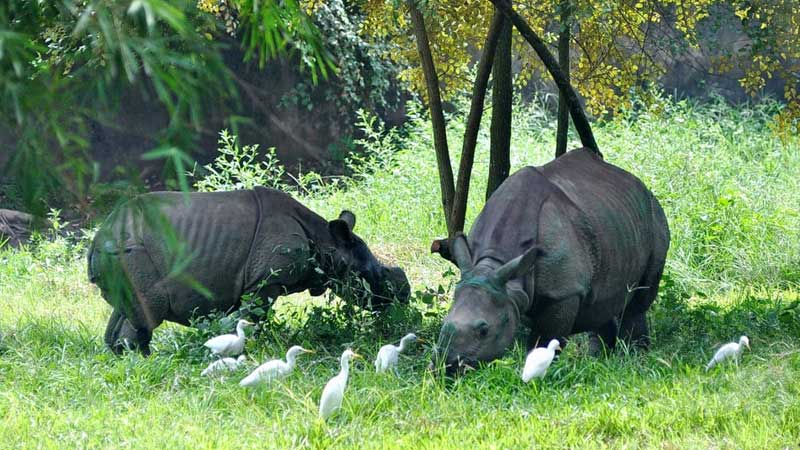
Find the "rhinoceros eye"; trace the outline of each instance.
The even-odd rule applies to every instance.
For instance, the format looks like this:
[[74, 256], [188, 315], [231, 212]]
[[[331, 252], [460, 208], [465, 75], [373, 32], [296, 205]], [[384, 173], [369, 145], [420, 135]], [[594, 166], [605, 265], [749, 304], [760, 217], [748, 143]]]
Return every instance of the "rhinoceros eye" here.
[[485, 338], [488, 336], [489, 330], [489, 324], [484, 320], [478, 320], [475, 325], [477, 333], [480, 338]]

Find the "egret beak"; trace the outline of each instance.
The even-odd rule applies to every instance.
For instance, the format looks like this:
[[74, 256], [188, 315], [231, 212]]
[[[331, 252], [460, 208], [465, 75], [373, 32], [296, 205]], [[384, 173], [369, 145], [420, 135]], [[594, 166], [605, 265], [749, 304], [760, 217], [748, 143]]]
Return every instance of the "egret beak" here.
[[355, 359], [364, 359], [364, 357], [362, 355], [355, 353], [354, 352], [352, 357]]
[[429, 343], [426, 339], [417, 337], [417, 342], [421, 344], [425, 344]]
[[317, 353], [314, 350], [302, 349], [303, 354], [304, 353], [308, 353], [310, 354]]
[[559, 344], [556, 348], [556, 350], [561, 351], [562, 351], [562, 348]]
[[255, 325], [254, 323], [246, 320], [242, 320], [243, 323], [247, 325]]
[[748, 349], [750, 349], [750, 346], [749, 342], [746, 342], [745, 344]]

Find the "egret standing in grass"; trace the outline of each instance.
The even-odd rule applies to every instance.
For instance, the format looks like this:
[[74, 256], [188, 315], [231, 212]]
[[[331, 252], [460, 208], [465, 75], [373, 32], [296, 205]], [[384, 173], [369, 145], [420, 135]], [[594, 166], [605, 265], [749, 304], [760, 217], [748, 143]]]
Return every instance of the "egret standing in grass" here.
[[390, 369], [397, 373], [397, 366], [399, 355], [402, 352], [411, 344], [418, 341], [423, 343], [423, 340], [418, 338], [415, 334], [411, 333], [402, 338], [399, 346], [388, 344], [381, 347], [374, 363], [377, 373], [380, 373]]
[[271, 360], [263, 364], [258, 367], [246, 377], [240, 381], [239, 385], [243, 387], [253, 386], [264, 383], [268, 383], [276, 379], [280, 379], [289, 375], [294, 369], [296, 362], [296, 357], [302, 353], [313, 353], [313, 351], [305, 349], [303, 347], [295, 345], [290, 348], [286, 354], [286, 362], [279, 359]]
[[231, 356], [236, 356], [242, 353], [244, 349], [245, 341], [246, 337], [244, 333], [244, 327], [248, 325], [252, 325], [254, 324], [244, 319], [240, 319], [237, 324], [236, 329], [236, 334], [227, 334], [215, 337], [210, 339], [204, 343], [204, 346], [210, 349], [213, 354], [224, 357]]
[[228, 357], [217, 360], [212, 362], [201, 372], [201, 376], [213, 376], [228, 371], [228, 372], [236, 370], [246, 359], [245, 355], [241, 355], [236, 359]]
[[727, 360], [733, 359], [737, 366], [739, 359], [744, 347], [750, 348], [749, 344], [749, 340], [747, 336], [741, 336], [738, 343], [732, 342], [726, 344], [719, 348], [705, 368], [706, 371]]
[[542, 378], [554, 359], [556, 350], [561, 350], [560, 344], [557, 339], [551, 340], [546, 348], [536, 348], [528, 354], [522, 373], [522, 378], [523, 382], [527, 383], [534, 378]]
[[362, 358], [362, 356], [355, 353], [352, 350], [348, 349], [342, 353], [340, 360], [341, 369], [338, 375], [329, 380], [324, 388], [320, 399], [319, 414], [322, 419], [326, 419], [331, 416], [334, 412], [340, 408], [342, 403], [345, 389], [347, 384], [349, 372], [349, 364], [352, 358]]

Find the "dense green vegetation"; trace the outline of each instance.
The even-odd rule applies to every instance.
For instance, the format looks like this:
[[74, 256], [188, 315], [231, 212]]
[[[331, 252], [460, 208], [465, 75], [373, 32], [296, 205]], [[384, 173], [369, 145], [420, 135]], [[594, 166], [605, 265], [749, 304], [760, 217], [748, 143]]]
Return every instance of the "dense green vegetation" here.
[[[431, 339], [449, 302], [452, 279], [447, 263], [427, 253], [430, 240], [445, 233], [428, 121], [414, 118], [402, 133], [366, 134], [370, 157], [353, 162], [354, 177], [319, 183], [312, 174], [294, 191], [299, 198], [322, 215], [332, 218], [345, 207], [358, 216], [356, 229], [379, 257], [405, 267], [416, 293], [410, 308], [391, 310], [392, 322], [346, 322], [340, 304], [298, 295], [278, 301], [275, 312], [248, 343], [249, 366], [284, 353], [289, 344], [301, 344], [319, 352], [300, 360], [298, 373], [272, 387], [246, 393], [236, 383], [244, 371], [219, 382], [198, 377], [208, 358], [200, 347], [205, 337], [223, 326], [216, 322], [198, 330], [169, 325], [155, 331], [154, 355], [147, 360], [131, 353], [117, 358], [104, 348], [101, 336], [110, 309], [86, 280], [83, 239], [72, 245], [58, 237], [21, 250], [0, 249], [0, 440], [3, 448], [394, 448], [482, 447], [487, 448], [792, 448], [800, 442], [800, 295], [800, 191], [798, 142], [776, 140], [767, 125], [779, 107], [768, 103], [737, 109], [663, 101], [652, 107], [595, 126], [595, 133], [607, 160], [637, 174], [661, 200], [670, 222], [673, 239], [661, 293], [651, 315], [654, 346], [649, 353], [625, 352], [598, 359], [587, 356], [584, 340], [575, 338], [542, 382], [523, 386], [518, 377], [524, 349], [518, 348], [501, 360], [452, 382], [427, 374], [428, 350], [418, 347], [402, 360], [401, 378], [374, 375], [370, 361], [355, 364], [343, 411], [326, 426], [316, 419], [316, 403], [326, 380], [338, 371], [338, 354], [349, 344], [370, 358], [382, 344], [413, 328]], [[515, 108], [512, 168], [547, 162], [552, 155], [555, 121], [537, 107]], [[752, 346], [739, 368], [724, 367], [706, 374], [702, 370], [715, 345], [749, 334]], [[483, 205], [488, 138], [484, 129], [480, 135], [466, 226]], [[463, 120], [454, 118], [452, 137], [462, 134]]]

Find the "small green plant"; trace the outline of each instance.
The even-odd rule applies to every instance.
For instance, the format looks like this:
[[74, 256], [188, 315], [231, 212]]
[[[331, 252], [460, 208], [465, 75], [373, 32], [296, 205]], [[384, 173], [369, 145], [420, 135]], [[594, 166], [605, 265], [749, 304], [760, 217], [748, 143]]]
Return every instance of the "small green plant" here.
[[285, 169], [276, 156], [274, 148], [268, 148], [261, 159], [259, 144], [240, 146], [237, 136], [230, 134], [226, 128], [220, 132], [218, 154], [215, 161], [202, 167], [201, 175], [197, 173], [197, 167], [189, 175], [196, 179], [194, 186], [198, 191], [205, 192], [250, 189], [256, 186], [262, 186], [280, 189], [287, 189], [284, 181]]
[[387, 128], [384, 122], [380, 121], [375, 114], [360, 109], [357, 113], [356, 127], [363, 136], [353, 141], [363, 149], [363, 153], [353, 153], [346, 158], [347, 167], [352, 171], [354, 180], [364, 181], [369, 175], [396, 165], [396, 154], [401, 140], [397, 128]]

